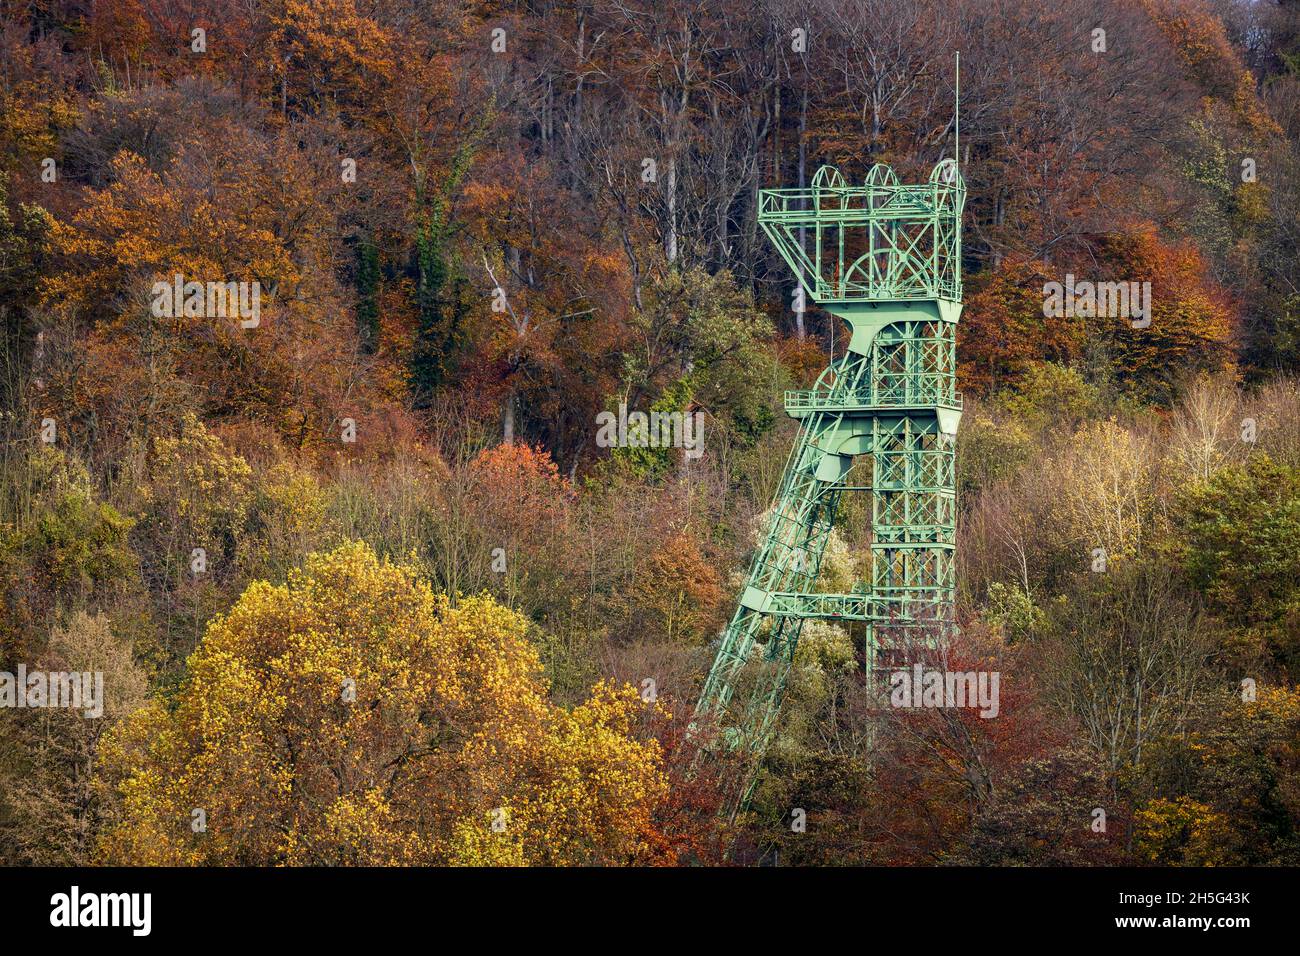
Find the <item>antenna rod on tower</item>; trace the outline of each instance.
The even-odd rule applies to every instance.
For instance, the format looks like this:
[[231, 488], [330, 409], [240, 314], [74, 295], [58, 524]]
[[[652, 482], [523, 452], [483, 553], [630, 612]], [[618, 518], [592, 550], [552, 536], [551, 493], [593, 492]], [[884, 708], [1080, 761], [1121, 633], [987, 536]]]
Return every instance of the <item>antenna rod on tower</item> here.
[[960, 148], [960, 51], [955, 51], [955, 116], [954, 120], [955, 132], [955, 150], [954, 163], [959, 172], [961, 159]]

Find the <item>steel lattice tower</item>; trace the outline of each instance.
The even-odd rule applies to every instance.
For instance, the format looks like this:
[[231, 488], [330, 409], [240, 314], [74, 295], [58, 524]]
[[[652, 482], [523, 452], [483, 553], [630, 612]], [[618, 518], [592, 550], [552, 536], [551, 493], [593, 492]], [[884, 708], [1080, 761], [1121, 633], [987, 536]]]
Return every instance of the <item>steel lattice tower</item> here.
[[[717, 719], [747, 768], [734, 801], [738, 807], [748, 799], [773, 730], [803, 622], [809, 618], [866, 622], [868, 667], [878, 648], [917, 632], [931, 635], [952, 628], [956, 502], [954, 444], [962, 402], [955, 390], [955, 330], [961, 309], [961, 219], [966, 190], [954, 160], [943, 160], [924, 184], [902, 185], [888, 166], [875, 165], [862, 186], [848, 186], [837, 169], [822, 166], [807, 189], [771, 189], [760, 193], [759, 222], [811, 298], [852, 329], [846, 352], [823, 372], [812, 390], [786, 392], [785, 409], [802, 423], [767, 530], [702, 691], [696, 714]], [[870, 575], [848, 594], [817, 593], [814, 587], [842, 493], [869, 492], [871, 499]], [[870, 456], [870, 486], [855, 486], [845, 481], [856, 456]], [[802, 230], [813, 238], [811, 254], [799, 240]]]

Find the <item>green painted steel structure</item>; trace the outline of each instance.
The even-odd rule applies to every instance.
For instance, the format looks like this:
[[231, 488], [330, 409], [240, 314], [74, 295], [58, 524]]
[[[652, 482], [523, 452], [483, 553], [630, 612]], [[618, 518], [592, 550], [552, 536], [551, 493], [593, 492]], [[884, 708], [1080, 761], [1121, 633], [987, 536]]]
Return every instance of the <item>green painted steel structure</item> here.
[[[767, 530], [702, 691], [696, 716], [711, 716], [723, 726], [730, 746], [740, 751], [745, 772], [734, 796], [734, 808], [747, 802], [774, 727], [803, 622], [809, 618], [865, 622], [869, 667], [878, 648], [912, 631], [929, 634], [952, 627], [956, 503], [954, 441], [963, 403], [955, 388], [955, 329], [961, 309], [961, 221], [966, 189], [954, 160], [943, 160], [924, 184], [900, 184], [890, 167], [875, 165], [861, 186], [849, 186], [836, 168], [821, 167], [808, 189], [773, 189], [760, 192], [759, 223], [799, 279], [804, 292], [851, 329], [847, 351], [824, 371], [812, 390], [786, 392], [785, 410], [802, 423]], [[818, 593], [814, 587], [842, 494], [866, 490], [872, 495], [870, 576], [847, 594]], [[846, 482], [856, 457], [869, 455], [871, 482], [864, 490]], [[811, 236], [810, 250], [799, 240]]]

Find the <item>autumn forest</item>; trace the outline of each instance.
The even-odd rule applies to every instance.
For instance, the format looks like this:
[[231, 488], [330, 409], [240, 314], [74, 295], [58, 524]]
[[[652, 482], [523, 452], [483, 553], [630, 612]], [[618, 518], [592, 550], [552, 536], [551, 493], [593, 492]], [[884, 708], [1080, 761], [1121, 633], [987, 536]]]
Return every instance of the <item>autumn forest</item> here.
[[[0, 673], [0, 862], [6, 865], [1261, 866], [1300, 865], [1300, 3], [1295, 0], [242, 0], [0, 0]], [[956, 438], [955, 629], [944, 654], [954, 670], [999, 674], [997, 710], [891, 707], [860, 621], [807, 620], [763, 759], [747, 768], [695, 705], [765, 533], [799, 427], [781, 404], [847, 351], [848, 327], [809, 298], [760, 227], [760, 189], [808, 186], [824, 165], [859, 185], [878, 162], [914, 183], [953, 157], [966, 184], [955, 374], [964, 405]], [[840, 594], [871, 575], [872, 506], [846, 496], [829, 533], [816, 590]], [[1049, 288], [1109, 281], [1146, 289], [1141, 322], [1093, 308], [1051, 308]], [[680, 442], [627, 441], [630, 412], [676, 416]], [[87, 675], [85, 707], [56, 707], [52, 675]], [[754, 787], [738, 808], [734, 781], [748, 773]]]

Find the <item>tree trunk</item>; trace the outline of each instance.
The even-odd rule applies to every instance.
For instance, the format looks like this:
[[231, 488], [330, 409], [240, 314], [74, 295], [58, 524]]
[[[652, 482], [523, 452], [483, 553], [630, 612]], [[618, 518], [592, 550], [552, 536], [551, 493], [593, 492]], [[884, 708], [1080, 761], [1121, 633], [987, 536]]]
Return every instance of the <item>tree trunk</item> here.
[[514, 443], [515, 423], [515, 392], [512, 388], [508, 393], [503, 404], [501, 421], [502, 425], [503, 444], [510, 445]]
[[[801, 97], [800, 113], [798, 127], [798, 186], [801, 190], [806, 188], [806, 167], [807, 151], [806, 142], [808, 99], [808, 90], [806, 84]], [[805, 315], [804, 310], [796, 310], [795, 314], [797, 339], [801, 341], [806, 338]], [[802, 223], [799, 227], [799, 248], [806, 251], [806, 228]], [[803, 271], [801, 267], [797, 274], [797, 281], [801, 287], [803, 283]]]
[[665, 256], [670, 265], [675, 263], [678, 254], [677, 241], [677, 190], [676, 185], [677, 175], [675, 158], [669, 156], [667, 175], [665, 184], [667, 211], [664, 242]]

